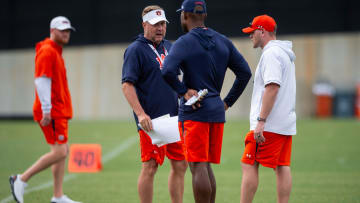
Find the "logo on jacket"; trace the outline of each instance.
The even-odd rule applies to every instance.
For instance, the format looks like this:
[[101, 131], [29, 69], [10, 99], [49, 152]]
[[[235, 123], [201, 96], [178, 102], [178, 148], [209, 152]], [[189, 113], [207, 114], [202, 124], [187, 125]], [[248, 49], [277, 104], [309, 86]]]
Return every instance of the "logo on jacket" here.
[[162, 58], [156, 57], [156, 59], [158, 62], [160, 66], [160, 69], [162, 69], [164, 60], [165, 60], [165, 55], [163, 54], [162, 53], [160, 57]]

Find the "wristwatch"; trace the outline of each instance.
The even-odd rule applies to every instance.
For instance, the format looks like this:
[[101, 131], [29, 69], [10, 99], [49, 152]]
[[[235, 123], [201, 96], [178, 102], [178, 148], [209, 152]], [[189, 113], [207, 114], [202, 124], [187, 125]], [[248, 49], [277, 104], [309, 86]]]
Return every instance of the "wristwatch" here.
[[266, 122], [266, 118], [257, 117], [257, 121], [259, 121]]

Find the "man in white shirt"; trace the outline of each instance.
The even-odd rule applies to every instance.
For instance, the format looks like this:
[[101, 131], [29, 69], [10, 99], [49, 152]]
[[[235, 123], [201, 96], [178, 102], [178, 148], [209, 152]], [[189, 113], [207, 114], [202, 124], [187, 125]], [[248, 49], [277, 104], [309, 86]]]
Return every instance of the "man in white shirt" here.
[[276, 40], [276, 30], [277, 26], [275, 20], [271, 17], [267, 15], [262, 15], [254, 18], [250, 27], [244, 28], [243, 32], [249, 34], [253, 44], [253, 48], [261, 47], [262, 53], [260, 60], [255, 73], [253, 93], [252, 95], [250, 117], [250, 132], [246, 135], [245, 142], [245, 148], [242, 160], [242, 165], [243, 173], [241, 191], [241, 203], [251, 203], [256, 192], [259, 180], [258, 173], [259, 163], [266, 167], [273, 168], [276, 174], [278, 199], [278, 203], [287, 203], [289, 199], [292, 185], [292, 180], [290, 167], [292, 136], [296, 134], [296, 115], [295, 111], [296, 89], [295, 66], [294, 62], [295, 58], [295, 54], [292, 50], [292, 43], [289, 41], [284, 41]]

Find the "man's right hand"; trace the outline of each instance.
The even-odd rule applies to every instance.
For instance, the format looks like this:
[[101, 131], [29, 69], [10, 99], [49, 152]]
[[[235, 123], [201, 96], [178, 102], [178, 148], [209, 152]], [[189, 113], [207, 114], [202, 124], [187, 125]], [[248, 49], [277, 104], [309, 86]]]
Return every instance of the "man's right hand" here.
[[43, 117], [40, 122], [41, 126], [46, 126], [50, 124], [51, 120], [51, 113], [45, 113], [44, 112]]
[[225, 111], [228, 110], [229, 107], [226, 102], [222, 102], [224, 103], [224, 107]]
[[141, 126], [145, 131], [149, 132], [153, 130], [152, 125], [151, 118], [145, 113], [138, 115], [138, 120]]
[[254, 130], [254, 138], [257, 143], [260, 144], [264, 143], [266, 140], [263, 134], [264, 130], [265, 123], [263, 121], [259, 121], [257, 124], [256, 128]]

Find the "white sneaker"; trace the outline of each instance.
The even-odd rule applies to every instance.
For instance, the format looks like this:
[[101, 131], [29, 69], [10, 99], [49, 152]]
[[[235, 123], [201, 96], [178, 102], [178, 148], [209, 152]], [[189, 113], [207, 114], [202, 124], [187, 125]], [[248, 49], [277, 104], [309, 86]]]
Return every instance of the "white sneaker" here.
[[19, 174], [15, 176], [10, 176], [9, 180], [12, 193], [12, 194], [14, 198], [17, 203], [24, 203], [23, 197], [24, 193], [25, 187], [27, 187], [27, 183], [23, 182], [20, 178], [20, 176]]
[[81, 202], [74, 201], [69, 198], [65, 195], [63, 195], [63, 196], [59, 198], [53, 197], [52, 196], [51, 203], [83, 203]]

